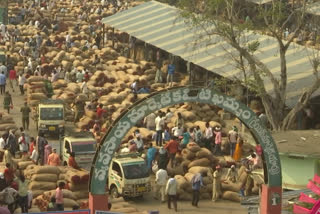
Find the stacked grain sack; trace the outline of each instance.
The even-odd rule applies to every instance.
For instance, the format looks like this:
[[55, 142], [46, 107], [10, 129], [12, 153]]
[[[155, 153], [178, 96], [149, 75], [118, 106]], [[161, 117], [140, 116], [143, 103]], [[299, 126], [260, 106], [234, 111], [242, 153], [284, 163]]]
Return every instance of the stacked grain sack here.
[[37, 106], [40, 102], [42, 100], [44, 100], [48, 98], [46, 94], [47, 94], [47, 92], [45, 88], [45, 85], [44, 78], [40, 76], [30, 76], [27, 80], [27, 84], [24, 86], [27, 91], [27, 101], [29, 106], [33, 107]]
[[168, 163], [167, 170], [169, 174], [174, 174], [178, 182], [178, 187], [179, 199], [186, 200], [192, 200], [192, 191], [191, 180], [195, 173], [200, 173], [205, 172], [206, 176], [205, 175], [204, 180], [205, 188], [201, 188], [201, 197], [204, 199], [209, 199], [212, 191], [212, 176], [213, 168], [218, 164], [219, 160], [213, 156], [213, 155], [208, 149], [204, 148], [200, 148], [196, 143], [190, 142], [187, 147], [182, 150], [181, 154], [177, 154], [176, 158], [177, 164], [173, 169], [171, 166], [171, 162]]
[[70, 190], [73, 194], [75, 199], [79, 206], [84, 207], [88, 206], [88, 199], [89, 195], [88, 191], [89, 179], [89, 173], [90, 172], [77, 170], [69, 167], [60, 167], [61, 173], [59, 176], [59, 180], [58, 183], [63, 182], [67, 184]]
[[26, 178], [30, 180], [29, 189], [33, 191], [34, 198], [40, 195], [45, 191], [54, 190], [57, 186], [58, 177], [60, 173], [60, 169], [58, 167], [50, 166], [44, 166], [30, 165], [25, 169], [24, 173], [26, 177]]
[[78, 206], [84, 209], [88, 208], [88, 199], [89, 195], [88, 191], [89, 173], [90, 172], [77, 170], [69, 167], [59, 166], [61, 167], [47, 166], [42, 166], [30, 165], [25, 169], [24, 173], [28, 180], [30, 179], [29, 189], [32, 190], [34, 198], [33, 205], [37, 206], [41, 211], [46, 211], [47, 206], [50, 201], [51, 197], [54, 196], [55, 190], [60, 182], [64, 182], [66, 184], [66, 188], [64, 191], [64, 205], [66, 209], [72, 209], [73, 206]]
[[5, 112], [0, 112], [0, 132], [1, 136], [6, 132], [8, 132], [10, 130], [17, 130], [18, 128], [15, 123], [12, 116], [8, 114]]

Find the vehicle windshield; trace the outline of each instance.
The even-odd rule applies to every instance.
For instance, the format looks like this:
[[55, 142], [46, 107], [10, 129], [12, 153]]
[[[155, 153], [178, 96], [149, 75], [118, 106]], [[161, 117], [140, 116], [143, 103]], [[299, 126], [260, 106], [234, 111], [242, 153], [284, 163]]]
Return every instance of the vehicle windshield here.
[[63, 117], [63, 108], [41, 108], [40, 111], [40, 119], [43, 120], [61, 120], [65, 119]]
[[82, 142], [73, 142], [72, 145], [72, 151], [76, 153], [93, 152], [95, 152], [96, 151], [95, 146], [95, 142], [92, 142], [84, 141]]
[[146, 162], [134, 162], [132, 163], [127, 163], [123, 164], [123, 169], [125, 178], [128, 179], [136, 179], [149, 177], [149, 171], [145, 163]]

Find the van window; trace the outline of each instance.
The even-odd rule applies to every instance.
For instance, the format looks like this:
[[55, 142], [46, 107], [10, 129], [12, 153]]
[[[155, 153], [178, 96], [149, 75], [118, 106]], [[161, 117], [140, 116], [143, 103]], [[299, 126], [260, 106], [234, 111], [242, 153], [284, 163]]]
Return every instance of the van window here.
[[65, 119], [62, 117], [64, 117], [63, 112], [63, 108], [59, 107], [61, 108], [56, 107], [58, 108], [47, 107], [49, 108], [40, 108], [40, 119], [43, 120], [61, 120]]
[[128, 179], [136, 179], [149, 177], [149, 170], [146, 165], [145, 162], [134, 162], [132, 163], [126, 163], [122, 165], [124, 173], [125, 178]]
[[67, 141], [65, 141], [65, 148], [68, 154], [69, 153], [71, 152], [70, 143]]
[[122, 177], [122, 174], [121, 169], [118, 163], [114, 162], [113, 161], [112, 169], [118, 176]]

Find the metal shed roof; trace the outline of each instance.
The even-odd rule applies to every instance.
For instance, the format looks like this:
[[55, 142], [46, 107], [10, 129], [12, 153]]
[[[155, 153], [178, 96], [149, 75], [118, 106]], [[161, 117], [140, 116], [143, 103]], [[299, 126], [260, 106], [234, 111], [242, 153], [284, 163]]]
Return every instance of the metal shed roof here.
[[[242, 73], [231, 58], [231, 54], [237, 56], [238, 52], [229, 45], [218, 36], [207, 36], [203, 37], [199, 40], [196, 35], [204, 31], [195, 27], [191, 28], [178, 14], [178, 9], [156, 1], [150, 1], [103, 19], [103, 23], [125, 32], [139, 39], [193, 63], [215, 73], [228, 78], [238, 77], [243, 79]], [[303, 89], [310, 85], [313, 80], [313, 75], [312, 68], [309, 57], [313, 50], [293, 43], [287, 52], [288, 79], [287, 94], [287, 105], [293, 106], [296, 102]], [[272, 37], [258, 34], [253, 32], [247, 32], [247, 38], [251, 40], [257, 40], [261, 43], [256, 55], [259, 59], [268, 66], [276, 77], [280, 77], [280, 61], [277, 41]], [[266, 78], [265, 84], [268, 91], [272, 90], [272, 85]]]

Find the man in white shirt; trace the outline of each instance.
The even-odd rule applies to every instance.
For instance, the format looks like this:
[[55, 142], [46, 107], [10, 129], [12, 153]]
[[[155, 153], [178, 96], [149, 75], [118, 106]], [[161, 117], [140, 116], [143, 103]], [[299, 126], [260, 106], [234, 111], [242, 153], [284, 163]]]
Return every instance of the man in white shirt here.
[[156, 184], [155, 197], [158, 201], [159, 192], [161, 197], [161, 202], [164, 203], [165, 201], [165, 196], [166, 184], [168, 176], [167, 171], [165, 169], [161, 169], [161, 167], [156, 173], [156, 177], [155, 182]]
[[204, 138], [205, 142], [205, 147], [211, 151], [212, 151], [213, 137], [213, 132], [211, 127], [210, 126], [209, 122], [206, 122], [205, 137], [204, 135], [205, 139]]
[[89, 90], [88, 91], [87, 81], [85, 80], [83, 80], [81, 87], [81, 89], [82, 93], [88, 96]]
[[135, 143], [137, 147], [137, 151], [140, 152], [144, 151], [143, 150], [144, 144], [142, 139], [140, 135], [136, 136], [136, 139], [134, 139], [134, 143]]
[[163, 112], [159, 110], [157, 118], [155, 119], [156, 131], [157, 135], [156, 136], [156, 145], [158, 146], [162, 146], [162, 134], [165, 123], [164, 122]]
[[177, 192], [177, 182], [175, 178], [174, 179], [174, 175], [171, 175], [171, 177], [168, 181], [166, 187], [166, 191], [165, 191], [168, 196], [168, 208], [171, 209], [171, 201], [173, 202], [176, 213], [177, 211], [177, 200], [176, 196]]
[[0, 73], [4, 72], [4, 75], [7, 77], [8, 76], [7, 67], [3, 64], [1, 64], [0, 69]]
[[25, 74], [20, 73], [19, 75], [18, 82], [21, 94], [22, 95], [24, 95], [24, 85], [26, 81], [26, 79], [24, 75]]
[[183, 135], [183, 127], [182, 129], [181, 124], [178, 124], [178, 126], [174, 127], [172, 130], [173, 135], [178, 138]]
[[6, 143], [6, 136], [4, 133], [0, 139], [0, 149], [2, 149], [3, 150], [7, 144]]
[[148, 115], [144, 118], [144, 124], [147, 129], [151, 130], [155, 130], [155, 125], [156, 127], [155, 123], [156, 115], [153, 113], [152, 113]]

